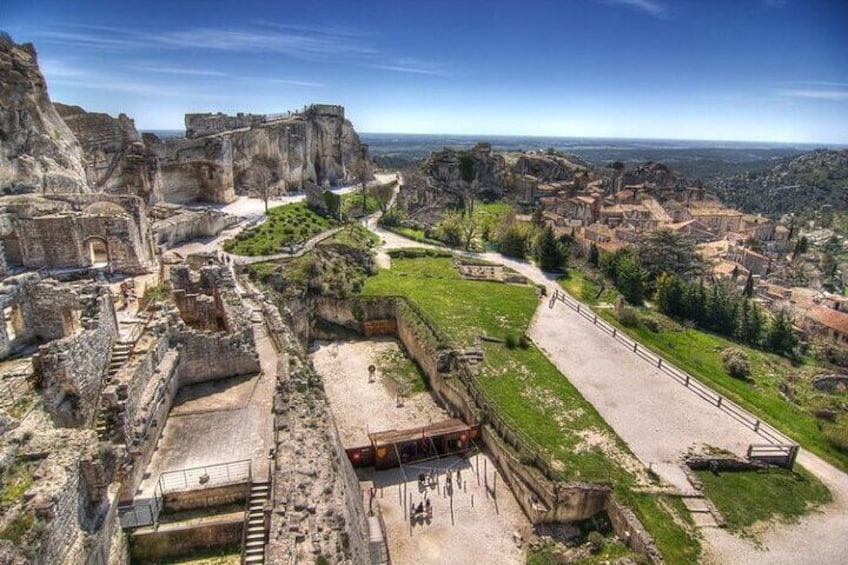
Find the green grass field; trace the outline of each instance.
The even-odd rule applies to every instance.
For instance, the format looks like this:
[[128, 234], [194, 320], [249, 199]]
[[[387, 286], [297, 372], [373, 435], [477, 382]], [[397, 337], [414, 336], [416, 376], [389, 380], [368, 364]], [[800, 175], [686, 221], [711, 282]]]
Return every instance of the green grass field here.
[[238, 235], [224, 244], [225, 251], [239, 255], [254, 256], [270, 255], [284, 251], [286, 246], [302, 243], [319, 234], [339, 225], [336, 221], [320, 215], [308, 207], [305, 201], [272, 208], [268, 213], [267, 220], [258, 226]]
[[704, 485], [705, 493], [723, 515], [730, 530], [739, 533], [744, 533], [745, 529], [760, 521], [775, 519], [786, 521], [793, 521], [806, 513], [811, 507], [832, 501], [832, 495], [823, 484], [798, 466], [794, 472], [778, 468], [759, 471], [725, 472], [717, 474], [707, 471], [696, 471], [697, 475]]
[[[483, 395], [498, 408], [498, 414], [531, 445], [535, 445], [564, 480], [583, 480], [610, 484], [620, 498], [632, 506], [651, 532], [668, 563], [690, 563], [696, 561], [700, 553], [700, 541], [688, 528], [680, 525], [684, 517], [671, 517], [676, 511], [658, 496], [640, 494], [633, 491], [635, 480], [620, 462], [625, 459], [633, 460], [629, 450], [594, 409], [535, 346], [510, 349], [501, 344], [484, 342], [485, 363], [476, 381]], [[465, 280], [460, 277], [450, 258], [425, 257], [412, 259], [395, 258], [392, 270], [383, 270], [367, 280], [362, 293], [367, 296], [404, 296], [420, 307], [454, 346], [470, 345], [476, 336], [483, 334], [500, 337], [524, 333], [538, 304], [535, 287]], [[586, 437], [604, 438], [606, 446], [603, 450]]]

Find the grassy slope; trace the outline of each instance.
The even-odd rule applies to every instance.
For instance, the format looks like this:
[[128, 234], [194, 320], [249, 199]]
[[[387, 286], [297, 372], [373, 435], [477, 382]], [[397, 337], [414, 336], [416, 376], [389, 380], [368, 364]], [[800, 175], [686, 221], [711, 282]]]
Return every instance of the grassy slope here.
[[[700, 553], [699, 541], [673, 521], [657, 496], [632, 493], [633, 478], [618, 463], [596, 448], [575, 452], [574, 448], [580, 441], [580, 432], [591, 429], [608, 435], [620, 452], [627, 453], [627, 448], [583, 397], [536, 348], [508, 349], [502, 345], [485, 343], [486, 362], [477, 381], [483, 393], [500, 408], [499, 413], [521, 431], [524, 436], [541, 447], [562, 471], [563, 479], [599, 481], [612, 484], [619, 496], [631, 505], [655, 537], [658, 545], [669, 563], [692, 563]], [[499, 336], [526, 330], [538, 302], [533, 287], [463, 280], [453, 267], [451, 258], [422, 258], [417, 259], [394, 259], [392, 270], [384, 270], [367, 281], [363, 291], [364, 295], [403, 295], [417, 303], [455, 345], [468, 345], [480, 333]]]
[[338, 222], [320, 215], [309, 208], [305, 202], [299, 202], [274, 208], [270, 210], [266, 221], [257, 227], [250, 230], [225, 243], [224, 248], [227, 252], [243, 255], [252, 256], [269, 255], [283, 251], [285, 246], [304, 242], [313, 237], [338, 225]]

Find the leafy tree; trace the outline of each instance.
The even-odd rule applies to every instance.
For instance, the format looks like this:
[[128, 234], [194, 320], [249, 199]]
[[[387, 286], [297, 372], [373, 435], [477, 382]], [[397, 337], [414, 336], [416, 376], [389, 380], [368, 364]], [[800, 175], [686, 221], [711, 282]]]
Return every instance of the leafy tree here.
[[639, 305], [643, 303], [647, 290], [647, 286], [648, 274], [642, 265], [637, 255], [633, 254], [626, 254], [619, 259], [617, 266], [617, 270], [616, 285], [626, 300], [632, 304]]
[[567, 256], [566, 248], [564, 244], [556, 239], [551, 226], [545, 226], [537, 236], [533, 246], [534, 258], [542, 271], [559, 272], [564, 268]]
[[504, 255], [522, 259], [526, 257], [527, 249], [527, 232], [515, 222], [511, 222], [507, 226], [500, 228], [497, 242], [499, 251]]
[[684, 298], [685, 286], [681, 278], [675, 274], [670, 274], [662, 272], [656, 281], [655, 301], [658, 309], [665, 314], [674, 317], [681, 317], [684, 311]]
[[379, 206], [382, 213], [386, 213], [391, 200], [394, 195], [395, 183], [391, 182], [389, 183], [377, 184], [369, 190], [370, 195], [377, 200]]
[[463, 218], [460, 214], [454, 211], [449, 211], [444, 215], [439, 223], [435, 227], [436, 234], [438, 238], [449, 246], [454, 247], [459, 247], [462, 243], [464, 239], [464, 235], [462, 223]]
[[784, 356], [794, 359], [797, 355], [798, 338], [794, 331], [792, 317], [784, 310], [779, 310], [775, 315], [768, 327], [765, 337], [764, 345], [769, 350]]
[[699, 275], [704, 271], [703, 262], [697, 254], [693, 240], [685, 235], [666, 229], [661, 229], [651, 233], [639, 249], [639, 256], [643, 265], [652, 281], [662, 273], [675, 274], [684, 279]]

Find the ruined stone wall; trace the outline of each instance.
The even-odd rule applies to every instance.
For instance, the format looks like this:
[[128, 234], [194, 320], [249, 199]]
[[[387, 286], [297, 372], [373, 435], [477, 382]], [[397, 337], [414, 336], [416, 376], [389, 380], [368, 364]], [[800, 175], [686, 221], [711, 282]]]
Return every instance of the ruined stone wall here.
[[180, 386], [184, 386], [233, 376], [257, 373], [260, 369], [251, 327], [231, 334], [200, 332], [183, 326], [175, 332], [174, 339], [181, 347], [181, 355], [178, 371]]
[[118, 336], [118, 329], [111, 295], [105, 289], [95, 288], [96, 296], [90, 297], [88, 306], [84, 312], [80, 322], [81, 330], [73, 335], [50, 343], [40, 348], [33, 358], [34, 373], [41, 387], [45, 409], [58, 426], [77, 427], [87, 427], [92, 424], [99, 402], [104, 376], [110, 362], [112, 347]]
[[156, 244], [168, 248], [173, 247], [185, 241], [199, 238], [216, 236], [222, 231], [239, 223], [239, 217], [212, 210], [189, 210], [156, 222], [152, 226], [153, 235]]
[[110, 268], [114, 271], [136, 274], [147, 272], [155, 263], [152, 241], [147, 223], [146, 206], [138, 197], [112, 196], [100, 193], [95, 195], [52, 195], [48, 197], [20, 197], [6, 212], [14, 217], [12, 233], [7, 235], [7, 241], [13, 234], [18, 247], [22, 266], [32, 269], [47, 268], [86, 268], [92, 265], [91, 241], [105, 242]]
[[240, 516], [235, 518], [221, 519], [200, 525], [195, 524], [188, 526], [156, 530], [135, 531], [132, 535], [133, 540], [131, 557], [133, 562], [158, 562], [170, 558], [194, 555], [202, 551], [228, 548], [237, 545], [241, 542], [244, 525], [244, 518]]
[[265, 115], [239, 113], [234, 116], [228, 115], [221, 113], [190, 113], [185, 115], [185, 122], [186, 138], [195, 138], [224, 132], [235, 129], [258, 126], [265, 123], [266, 119]]

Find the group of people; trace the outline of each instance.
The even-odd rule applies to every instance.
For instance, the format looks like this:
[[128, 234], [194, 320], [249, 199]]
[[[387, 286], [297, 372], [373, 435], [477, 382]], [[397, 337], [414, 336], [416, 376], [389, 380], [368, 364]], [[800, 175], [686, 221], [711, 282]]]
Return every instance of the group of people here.
[[412, 521], [418, 518], [423, 518], [429, 520], [432, 518], [432, 505], [425, 493], [424, 500], [415, 505], [411, 505], [410, 510], [410, 517]]

